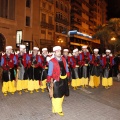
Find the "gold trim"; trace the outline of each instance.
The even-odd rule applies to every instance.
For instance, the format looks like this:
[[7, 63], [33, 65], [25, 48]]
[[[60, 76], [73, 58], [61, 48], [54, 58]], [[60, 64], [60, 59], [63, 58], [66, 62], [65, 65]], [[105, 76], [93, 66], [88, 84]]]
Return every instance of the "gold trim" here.
[[61, 76], [60, 74], [60, 78], [63, 79], [67, 78], [67, 73], [65, 76]]

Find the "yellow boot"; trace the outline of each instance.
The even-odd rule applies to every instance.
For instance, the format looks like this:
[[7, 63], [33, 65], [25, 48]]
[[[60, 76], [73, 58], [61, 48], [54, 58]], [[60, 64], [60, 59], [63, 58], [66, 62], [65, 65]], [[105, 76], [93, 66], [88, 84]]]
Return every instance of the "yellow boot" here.
[[64, 116], [64, 113], [62, 112], [58, 112], [58, 115], [63, 116]]
[[23, 92], [19, 91], [18, 94], [21, 95], [22, 93]]
[[30, 91], [31, 94], [33, 94], [33, 91]]
[[39, 92], [38, 88], [37, 90], [36, 88], [36, 92]]
[[24, 89], [24, 92], [28, 92], [28, 90], [26, 89]]
[[7, 96], [7, 92], [6, 93], [5, 91], [4, 96]]
[[13, 95], [14, 95], [14, 92], [10, 93]]
[[84, 84], [83, 86], [82, 84], [82, 88], [85, 88]]
[[73, 90], [76, 90], [76, 87], [73, 87]]
[[58, 115], [63, 116], [64, 115], [62, 111], [62, 105], [64, 97], [64, 96], [61, 98], [52, 98], [52, 111], [53, 113], [57, 113]]
[[43, 89], [40, 91], [44, 93], [46, 91]]

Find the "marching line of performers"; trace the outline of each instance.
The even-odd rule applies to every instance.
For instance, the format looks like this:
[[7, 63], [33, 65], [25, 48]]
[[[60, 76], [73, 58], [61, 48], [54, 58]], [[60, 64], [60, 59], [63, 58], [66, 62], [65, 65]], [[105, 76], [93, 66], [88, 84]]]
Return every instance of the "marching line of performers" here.
[[51, 99], [52, 105], [52, 112], [60, 115], [63, 116], [64, 114], [62, 110], [62, 105], [64, 98], [64, 96], [69, 96], [69, 86], [72, 86], [73, 90], [77, 90], [80, 86], [87, 88], [89, 86], [93, 88], [97, 88], [100, 84], [100, 80], [101, 72], [102, 70], [102, 86], [103, 86], [107, 89], [111, 86], [113, 85], [112, 72], [112, 67], [114, 64], [114, 58], [111, 53], [111, 51], [107, 49], [105, 55], [104, 53], [101, 57], [98, 53], [99, 51], [98, 49], [94, 49], [94, 53], [90, 54], [87, 48], [87, 46], [82, 46], [82, 50], [80, 52], [77, 48], [73, 50], [73, 53], [71, 54], [68, 49], [64, 49], [62, 55], [61, 50], [62, 50], [60, 46], [57, 46], [53, 47], [53, 53], [48, 53], [48, 52], [47, 48], [43, 48], [41, 55], [38, 47], [33, 47], [33, 50], [28, 53], [26, 53], [26, 46], [24, 45], [20, 45], [19, 50], [14, 53], [12, 51], [12, 46], [6, 46], [6, 52], [2, 54], [1, 60], [2, 74], [2, 92], [5, 96], [9, 93], [13, 94], [17, 91], [21, 96], [23, 90], [25, 92], [29, 92], [32, 94], [35, 90], [37, 93], [41, 89], [42, 93], [43, 91], [44, 93], [46, 88], [49, 92], [49, 95]]
[[20, 45], [20, 49], [13, 54], [12, 51], [12, 46], [6, 46], [6, 52], [4, 53], [2, 53], [1, 62], [1, 66], [3, 70], [2, 71], [2, 91], [5, 96], [10, 92], [12, 94], [14, 94], [17, 90], [19, 94], [22, 94], [22, 91], [33, 93], [33, 91], [39, 92], [39, 90], [40, 88], [43, 93], [46, 87], [46, 82], [48, 67], [48, 63], [46, 60], [47, 55], [48, 57], [47, 48], [43, 48], [42, 51], [42, 55], [40, 55], [38, 47], [33, 47], [33, 50], [28, 52], [30, 53], [28, 55], [26, 52], [26, 46], [24, 45]]
[[101, 56], [98, 54], [99, 50], [98, 49], [94, 49], [94, 52], [91, 56], [87, 48], [87, 46], [82, 46], [82, 51], [78, 51], [78, 49], [74, 49], [73, 51], [73, 55], [70, 60], [69, 62], [71, 66], [72, 74], [72, 80], [71, 85], [75, 91], [79, 86], [86, 87], [91, 86], [93, 88], [98, 87], [100, 85], [100, 81], [101, 71], [102, 69], [102, 86], [103, 86], [107, 89], [111, 86], [113, 85], [112, 72], [112, 67], [114, 64], [114, 59], [112, 55], [110, 50], [106, 50], [106, 54], [105, 54]]
[[[2, 75], [2, 80], [3, 82], [2, 87], [2, 91], [5, 96], [6, 96], [9, 91], [13, 95], [17, 90], [19, 94], [22, 94], [22, 89], [26, 92], [34, 93], [32, 92], [34, 91], [39, 92], [39, 88], [43, 92], [45, 92], [46, 87], [47, 89], [46, 82], [48, 74], [48, 66], [49, 62], [53, 57], [54, 59], [54, 53], [50, 54], [48, 54], [48, 52], [47, 48], [43, 48], [42, 50], [42, 54], [41, 55], [38, 47], [33, 47], [33, 51], [29, 51], [29, 54], [26, 53], [26, 46], [24, 45], [20, 45], [20, 49], [14, 53], [12, 53], [12, 46], [6, 46], [6, 52], [2, 53], [1, 62], [1, 66], [3, 70]], [[107, 89], [111, 86], [113, 85], [112, 72], [112, 67], [114, 64], [114, 58], [112, 55], [110, 50], [106, 50], [106, 54], [103, 54], [101, 57], [98, 53], [99, 51], [98, 49], [94, 49], [94, 53], [91, 55], [88, 50], [87, 46], [82, 46], [82, 50], [80, 52], [77, 48], [73, 50], [73, 51], [72, 55], [67, 48], [63, 50], [63, 55], [60, 55], [66, 60], [68, 68], [70, 75], [68, 79], [68, 84], [72, 86], [74, 90], [81, 86], [87, 88], [89, 85], [93, 88], [97, 87], [100, 85], [100, 81], [101, 69], [102, 71], [102, 86], [103, 86]]]

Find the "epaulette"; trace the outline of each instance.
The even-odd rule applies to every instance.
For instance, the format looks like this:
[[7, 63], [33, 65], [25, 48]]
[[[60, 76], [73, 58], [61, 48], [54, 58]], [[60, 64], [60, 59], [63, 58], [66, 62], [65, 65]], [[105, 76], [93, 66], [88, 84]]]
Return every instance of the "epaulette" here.
[[2, 56], [6, 55], [5, 54], [5, 52], [2, 52]]
[[105, 57], [107, 55], [103, 54], [102, 57]]
[[15, 51], [15, 55], [18, 55], [19, 53], [19, 51]]
[[108, 55], [112, 57], [113, 55], [112, 54]]

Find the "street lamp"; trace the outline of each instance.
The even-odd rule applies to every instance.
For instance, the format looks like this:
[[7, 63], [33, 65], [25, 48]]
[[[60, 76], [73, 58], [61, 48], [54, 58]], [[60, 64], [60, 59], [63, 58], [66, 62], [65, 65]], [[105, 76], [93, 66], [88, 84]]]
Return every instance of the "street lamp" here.
[[62, 41], [61, 37], [58, 41], [58, 43], [63, 43], [63, 39]]
[[116, 39], [117, 38], [113, 37], [112, 36], [111, 41], [115, 41]]
[[57, 42], [61, 45], [62, 48], [62, 46], [63, 40], [60, 38], [60, 40], [59, 38]]
[[[114, 47], [114, 54], [116, 51], [116, 46], [117, 44], [115, 42]], [[111, 41], [116, 41], [116, 39], [117, 38], [113, 37], [112, 36]]]

